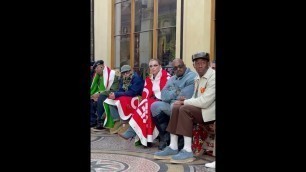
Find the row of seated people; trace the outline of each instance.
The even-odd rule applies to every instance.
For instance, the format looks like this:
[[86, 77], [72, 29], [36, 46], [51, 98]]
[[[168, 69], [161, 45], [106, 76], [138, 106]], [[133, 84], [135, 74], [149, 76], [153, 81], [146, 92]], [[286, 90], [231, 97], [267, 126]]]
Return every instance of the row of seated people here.
[[159, 144], [158, 148], [162, 151], [154, 153], [154, 158], [159, 159], [169, 159], [173, 163], [184, 163], [194, 161], [191, 145], [193, 127], [195, 123], [200, 124], [210, 124], [215, 122], [215, 72], [210, 66], [208, 53], [200, 52], [192, 56], [193, 65], [197, 72], [194, 72], [188, 68], [181, 59], [173, 59], [172, 64], [174, 73], [173, 77], [165, 70], [161, 68], [161, 63], [156, 59], [151, 59], [149, 62], [150, 75], [146, 77], [144, 81], [137, 73], [133, 71], [129, 65], [123, 65], [120, 70], [122, 77], [116, 76], [115, 71], [105, 66], [102, 60], [96, 62], [93, 66], [95, 73], [92, 80], [91, 91], [91, 127], [95, 130], [100, 130], [104, 128], [109, 128], [111, 133], [118, 133], [119, 136], [125, 139], [130, 139], [135, 138], [137, 144], [148, 146], [159, 136]]

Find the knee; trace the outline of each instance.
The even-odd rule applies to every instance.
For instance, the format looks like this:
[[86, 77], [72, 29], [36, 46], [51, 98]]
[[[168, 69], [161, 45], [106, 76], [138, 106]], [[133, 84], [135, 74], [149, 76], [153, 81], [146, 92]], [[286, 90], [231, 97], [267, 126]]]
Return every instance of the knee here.
[[104, 103], [102, 102], [108, 97], [105, 95], [100, 94], [98, 98], [98, 102], [100, 103]]
[[180, 109], [179, 108], [180, 112], [182, 110], [186, 110], [187, 106], [185, 105], [183, 105], [179, 107]]
[[[182, 105], [172, 104], [172, 110], [179, 109], [180, 110], [181, 107], [182, 107]], [[183, 106], [184, 106], [184, 105]]]
[[161, 111], [160, 107], [159, 102], [155, 102], [153, 103], [152, 103], [150, 108], [152, 116], [154, 117], [158, 115]]
[[182, 112], [188, 112], [189, 110], [188, 106], [187, 105], [183, 105], [179, 107], [179, 111]]

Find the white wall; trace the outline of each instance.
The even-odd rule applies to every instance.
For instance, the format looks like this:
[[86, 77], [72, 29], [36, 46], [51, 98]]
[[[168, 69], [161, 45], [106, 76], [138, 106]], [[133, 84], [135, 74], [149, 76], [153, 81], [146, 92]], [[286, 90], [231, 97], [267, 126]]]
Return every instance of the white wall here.
[[184, 31], [183, 36], [183, 60], [187, 66], [194, 70], [192, 63], [191, 56], [196, 52], [201, 51], [210, 52], [210, 44], [211, 12], [211, 0], [184, 0], [184, 19], [183, 23], [184, 23], [183, 27]]
[[104, 63], [108, 66], [110, 66], [111, 62], [111, 25], [112, 25], [111, 21], [112, 17], [111, 15], [112, 1], [110, 0], [94, 0], [94, 20], [95, 28], [94, 32], [95, 38], [94, 37], [95, 43], [95, 60], [104, 60]]

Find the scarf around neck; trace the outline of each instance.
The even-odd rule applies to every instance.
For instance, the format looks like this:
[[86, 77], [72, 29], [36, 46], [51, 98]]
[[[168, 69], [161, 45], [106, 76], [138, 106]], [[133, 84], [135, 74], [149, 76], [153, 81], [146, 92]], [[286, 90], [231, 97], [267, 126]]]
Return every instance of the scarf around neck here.
[[123, 84], [122, 88], [126, 91], [127, 91], [129, 86], [131, 85], [131, 81], [134, 75], [134, 73], [131, 73], [133, 74], [129, 74], [131, 75], [125, 78], [123, 78]]

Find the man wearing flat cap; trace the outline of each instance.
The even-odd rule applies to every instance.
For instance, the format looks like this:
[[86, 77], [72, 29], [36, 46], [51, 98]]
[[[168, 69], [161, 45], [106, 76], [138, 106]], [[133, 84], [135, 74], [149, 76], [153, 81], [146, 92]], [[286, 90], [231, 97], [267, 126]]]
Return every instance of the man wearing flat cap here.
[[93, 64], [92, 68], [94, 71], [92, 82], [90, 89], [91, 100], [90, 105], [91, 106], [90, 113], [90, 125], [94, 131], [103, 129], [103, 121], [102, 116], [105, 110], [103, 106], [103, 101], [108, 97], [110, 93], [118, 90], [119, 84], [119, 80], [118, 76], [115, 75], [115, 71], [104, 65], [104, 61], [102, 60], [98, 60]]
[[118, 132], [123, 132], [129, 127], [128, 122], [129, 118], [130, 118], [133, 111], [137, 107], [138, 103], [138, 96], [141, 96], [144, 86], [144, 82], [142, 78], [137, 73], [133, 71], [130, 65], [123, 65], [120, 71], [122, 76], [119, 83], [119, 90], [114, 92], [110, 93], [108, 97], [104, 102], [104, 106], [108, 107], [110, 111], [106, 111], [106, 120], [107, 125], [103, 125], [107, 128], [110, 128], [110, 134], [114, 134]]
[[[166, 130], [170, 133], [170, 145], [161, 151], [154, 154], [154, 159], [170, 159], [170, 163], [186, 163], [194, 161], [193, 153], [191, 148], [192, 140], [192, 136], [193, 124], [196, 123], [207, 125], [215, 122], [215, 71], [209, 65], [210, 63], [209, 54], [205, 52], [198, 52], [192, 55], [193, 66], [196, 69], [197, 75], [195, 78], [195, 87], [193, 96], [189, 99], [184, 100], [182, 99], [175, 102], [174, 103], [170, 120], [168, 126]], [[178, 153], [178, 135], [182, 135], [184, 138], [184, 148]]]

